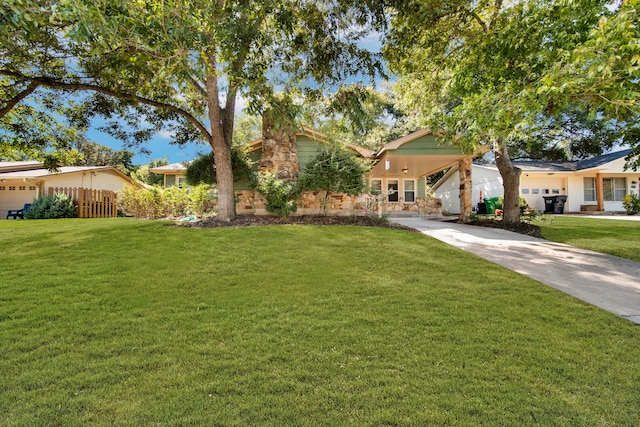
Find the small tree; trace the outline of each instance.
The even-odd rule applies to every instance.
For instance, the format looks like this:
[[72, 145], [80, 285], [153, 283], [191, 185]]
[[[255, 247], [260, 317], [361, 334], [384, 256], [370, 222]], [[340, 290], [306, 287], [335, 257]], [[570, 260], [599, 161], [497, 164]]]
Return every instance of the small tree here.
[[325, 196], [323, 204], [325, 215], [327, 212], [327, 205], [329, 196], [333, 193], [343, 193], [351, 196], [355, 196], [363, 193], [365, 189], [364, 174], [368, 171], [369, 167], [365, 162], [352, 153], [338, 146], [331, 146], [330, 148], [322, 152], [312, 161], [306, 165], [303, 171], [300, 183], [302, 189], [314, 191], [325, 191]]

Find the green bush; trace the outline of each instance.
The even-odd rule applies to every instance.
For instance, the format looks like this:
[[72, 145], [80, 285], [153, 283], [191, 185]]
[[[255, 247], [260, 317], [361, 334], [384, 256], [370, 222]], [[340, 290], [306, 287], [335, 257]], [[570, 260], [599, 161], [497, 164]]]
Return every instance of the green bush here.
[[131, 215], [137, 218], [145, 218], [150, 219], [162, 217], [164, 212], [164, 201], [163, 190], [157, 187], [145, 188], [142, 189], [131, 186], [124, 188], [120, 194], [120, 201], [123, 210], [126, 214]]
[[[529, 208], [529, 206], [525, 199], [521, 196], [519, 198], [519, 205], [521, 212], [525, 212], [523, 211]], [[504, 196], [502, 195], [503, 196], [499, 196], [498, 201], [498, 208], [502, 209], [504, 204]]]
[[141, 189], [133, 187], [128, 187], [123, 190], [120, 195], [120, 199], [123, 211], [130, 215], [139, 218], [153, 219], [167, 217], [179, 217], [189, 215], [193, 215], [200, 216], [206, 213], [209, 204], [208, 203], [212, 198], [211, 185], [202, 184], [197, 186], [181, 188], [177, 187], [172, 187], [165, 189], [154, 187]]
[[266, 201], [265, 205], [265, 209], [281, 217], [288, 217], [297, 210], [297, 205], [296, 200], [300, 194], [300, 187], [295, 183], [288, 183], [278, 179], [273, 173], [267, 172], [257, 174], [255, 189], [264, 196]]
[[58, 193], [53, 196], [42, 196], [35, 200], [29, 209], [24, 214], [25, 219], [46, 219], [67, 218], [71, 218], [75, 217], [75, 206], [72, 199], [64, 193]]
[[625, 196], [623, 200], [623, 205], [625, 209], [629, 215], [634, 215], [640, 212], [640, 195], [630, 193]]

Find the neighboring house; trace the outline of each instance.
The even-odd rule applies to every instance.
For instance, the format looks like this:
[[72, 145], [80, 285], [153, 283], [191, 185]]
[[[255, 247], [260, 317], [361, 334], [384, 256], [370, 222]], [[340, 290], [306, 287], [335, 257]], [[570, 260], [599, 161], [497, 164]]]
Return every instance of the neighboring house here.
[[[639, 193], [640, 171], [624, 170], [625, 158], [631, 150], [624, 150], [599, 156], [590, 159], [572, 162], [513, 161], [514, 165], [522, 170], [520, 181], [520, 195], [526, 200], [530, 207], [539, 211], [545, 211], [545, 197], [560, 195], [567, 196], [564, 212], [598, 211], [623, 212], [622, 200], [627, 193]], [[473, 189], [472, 198], [474, 206], [484, 198], [497, 197], [503, 194], [502, 179], [496, 166], [488, 163], [480, 162], [473, 164], [472, 175]], [[456, 173], [455, 166], [431, 188], [443, 203], [443, 211], [457, 214], [459, 207]]]
[[[410, 211], [431, 214], [440, 213], [440, 201], [428, 196], [426, 182], [428, 176], [464, 162], [470, 163], [472, 155], [463, 154], [460, 148], [439, 143], [429, 130], [421, 130], [387, 144], [377, 152], [351, 144], [342, 142], [343, 146], [362, 158], [370, 160], [375, 164], [365, 178], [373, 194], [380, 194], [376, 199], [376, 206], [382, 212]], [[250, 159], [258, 170], [274, 171], [280, 180], [296, 181], [304, 167], [328, 146], [329, 139], [326, 135], [308, 128], [303, 128], [298, 132], [288, 135], [269, 135], [253, 140], [245, 145]], [[333, 214], [344, 214], [363, 213], [370, 205], [371, 196], [350, 197], [339, 194], [331, 194], [328, 210]], [[237, 200], [236, 213], [263, 213], [264, 202], [259, 195], [249, 189], [247, 183], [241, 181], [234, 184]], [[182, 182], [187, 165], [179, 163], [150, 169], [154, 173], [164, 175], [165, 187]], [[301, 196], [298, 210], [300, 214], [318, 213], [321, 208], [323, 199], [317, 193], [307, 192]]]
[[47, 195], [50, 189], [65, 188], [82, 188], [94, 190], [101, 190], [118, 191], [129, 185], [139, 185], [136, 181], [130, 178], [112, 166], [78, 166], [60, 167], [58, 171], [50, 171], [42, 167], [40, 162], [0, 162], [0, 219], [6, 218], [7, 211], [19, 209], [41, 195]]
[[183, 162], [181, 163], [175, 163], [163, 166], [156, 167], [149, 170], [152, 173], [159, 175], [163, 175], [163, 187], [166, 188], [174, 186], [182, 187], [186, 180], [185, 175], [186, 170], [190, 162]]

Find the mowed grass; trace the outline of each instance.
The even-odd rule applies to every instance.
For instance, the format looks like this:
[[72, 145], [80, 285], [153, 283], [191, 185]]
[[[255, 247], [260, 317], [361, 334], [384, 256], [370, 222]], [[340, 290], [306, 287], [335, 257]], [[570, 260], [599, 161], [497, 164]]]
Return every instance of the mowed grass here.
[[0, 243], [3, 250], [0, 273], [0, 412], [2, 425], [270, 425], [274, 426], [491, 425], [638, 425], [640, 421], [640, 329], [631, 323], [536, 282], [420, 234], [379, 228], [349, 227], [284, 226], [225, 229], [192, 229], [169, 227], [157, 222], [116, 219], [98, 220], [0, 221]]
[[640, 262], [640, 221], [573, 217], [563, 216], [544, 216], [533, 222], [541, 227], [541, 233], [545, 239], [607, 254], [618, 256]]

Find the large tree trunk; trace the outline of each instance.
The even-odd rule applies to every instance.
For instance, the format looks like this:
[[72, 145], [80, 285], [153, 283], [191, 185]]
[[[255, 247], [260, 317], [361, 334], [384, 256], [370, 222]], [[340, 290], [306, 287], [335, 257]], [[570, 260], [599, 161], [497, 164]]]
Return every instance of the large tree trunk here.
[[[223, 221], [229, 221], [235, 218], [236, 214], [235, 207], [235, 195], [233, 185], [233, 176], [231, 156], [231, 148], [234, 113], [235, 92], [230, 95], [234, 101], [227, 103], [228, 110], [220, 108], [217, 76], [211, 73], [206, 79], [207, 98], [211, 133], [210, 143], [215, 157], [216, 179], [218, 194], [217, 219]], [[215, 64], [214, 56], [209, 56], [210, 63]]]
[[231, 147], [227, 144], [222, 135], [218, 135], [218, 132], [214, 132], [211, 145], [214, 153], [216, 172], [216, 181], [218, 192], [217, 219], [223, 221], [229, 221], [235, 218], [236, 214], [235, 207], [235, 195], [233, 185], [233, 176], [231, 156]]
[[503, 223], [516, 224], [520, 223], [519, 188], [521, 170], [513, 165], [509, 156], [506, 145], [500, 143], [494, 150], [496, 163], [499, 171], [503, 179], [504, 194], [503, 211]]
[[459, 161], [458, 165], [460, 186], [459, 185], [460, 195], [460, 210], [459, 223], [466, 223], [470, 222], [472, 214], [472, 161], [472, 157], [467, 157]]

